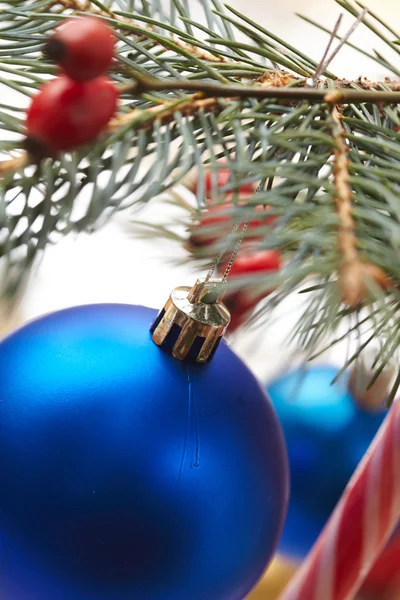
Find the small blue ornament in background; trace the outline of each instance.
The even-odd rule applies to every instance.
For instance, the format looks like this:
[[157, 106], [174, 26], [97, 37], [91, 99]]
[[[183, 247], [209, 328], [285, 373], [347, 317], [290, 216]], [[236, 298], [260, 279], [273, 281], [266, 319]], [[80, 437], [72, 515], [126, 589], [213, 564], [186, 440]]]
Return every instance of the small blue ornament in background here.
[[287, 460], [282, 433], [273, 408], [252, 374], [225, 344], [221, 344], [212, 361], [204, 366], [181, 363], [163, 352], [151, 340], [149, 329], [157, 313], [147, 308], [123, 305], [95, 305], [74, 308], [48, 315], [23, 327], [0, 344], [0, 591], [4, 600], [243, 600], [263, 572], [276, 547], [285, 516], [288, 491]]
[[337, 383], [331, 384], [339, 371], [334, 366], [311, 366], [306, 369], [295, 370], [266, 386], [283, 428], [288, 451], [291, 482], [291, 488], [288, 515], [279, 547], [279, 553], [297, 559], [302, 559], [310, 550], [335, 506], [352, 474], [363, 456], [384, 419], [386, 412], [369, 413], [358, 406], [347, 389], [347, 376], [340, 377]]

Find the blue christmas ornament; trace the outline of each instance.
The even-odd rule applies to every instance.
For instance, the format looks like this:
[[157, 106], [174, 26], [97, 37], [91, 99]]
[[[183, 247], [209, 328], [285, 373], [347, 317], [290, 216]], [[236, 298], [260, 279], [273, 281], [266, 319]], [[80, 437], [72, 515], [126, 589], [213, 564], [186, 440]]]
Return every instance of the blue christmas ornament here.
[[386, 412], [369, 413], [357, 405], [347, 388], [347, 377], [341, 377], [337, 383], [331, 385], [338, 372], [334, 366], [312, 366], [305, 370], [301, 369], [293, 371], [269, 384], [267, 388], [283, 429], [288, 452], [291, 482], [290, 500], [287, 518], [279, 546], [279, 553], [297, 559], [303, 558], [313, 545], [340, 497], [347, 483], [383, 421]]
[[23, 327], [0, 344], [0, 591], [4, 600], [240, 600], [246, 596], [263, 572], [274, 551], [285, 515], [287, 491], [287, 465], [283, 438], [275, 412], [253, 375], [223, 342], [212, 360], [204, 366], [177, 361], [153, 343], [149, 329], [157, 314], [151, 309], [125, 305], [97, 305], [78, 307], [48, 315]]

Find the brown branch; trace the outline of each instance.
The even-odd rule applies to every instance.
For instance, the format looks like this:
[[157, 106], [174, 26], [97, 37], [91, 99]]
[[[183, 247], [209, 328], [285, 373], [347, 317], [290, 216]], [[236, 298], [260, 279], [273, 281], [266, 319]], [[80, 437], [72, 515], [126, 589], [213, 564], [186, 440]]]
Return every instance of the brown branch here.
[[352, 190], [349, 184], [350, 175], [349, 170], [348, 148], [344, 136], [344, 131], [341, 122], [341, 115], [335, 107], [332, 111], [332, 115], [336, 128], [334, 132], [333, 139], [336, 145], [334, 153], [335, 159], [335, 163], [333, 171], [335, 190], [335, 202], [339, 220], [338, 243], [344, 262], [351, 263], [358, 260], [357, 242], [355, 232], [355, 223], [353, 218], [352, 195]]
[[11, 172], [15, 171], [28, 165], [30, 161], [27, 153], [24, 152], [19, 155], [13, 158], [2, 161], [0, 161], [0, 176], [5, 175]]
[[342, 87], [332, 90], [311, 88], [306, 86], [288, 87], [273, 87], [257, 85], [225, 84], [213, 83], [206, 81], [162, 79], [138, 76], [138, 80], [132, 83], [132, 92], [141, 93], [155, 91], [164, 92], [170, 90], [176, 90], [192, 92], [201, 92], [208, 96], [223, 98], [240, 98], [279, 99], [295, 101], [307, 100], [311, 103], [343, 104], [355, 102], [377, 104], [383, 103], [394, 104], [400, 103], [400, 91], [381, 91], [373, 89], [347, 89]]
[[[295, 77], [282, 71], [268, 71], [253, 85], [225, 85], [200, 81], [164, 79], [140, 76], [132, 83], [119, 86], [119, 93], [125, 93], [130, 92], [136, 95], [151, 91], [184, 90], [194, 92], [189, 99], [174, 100], [143, 111], [136, 109], [127, 115], [123, 115], [113, 120], [110, 126], [114, 132], [116, 127], [121, 126], [148, 112], [158, 114], [158, 119], [171, 119], [176, 109], [185, 114], [192, 114], [201, 106], [210, 110], [218, 106], [218, 98], [234, 99], [239, 98], [273, 98], [295, 102], [302, 100], [332, 104], [343, 104], [347, 102], [392, 103], [400, 103], [400, 83], [392, 82], [393, 91], [379, 91], [380, 84], [364, 79], [357, 82], [364, 87], [360, 90], [350, 89], [351, 82], [347, 80], [337, 80], [337, 89], [333, 90], [316, 89], [307, 87], [286, 87], [296, 81]], [[0, 175], [13, 171], [24, 166], [30, 162], [25, 152], [15, 158], [0, 162]]]
[[265, 88], [278, 87], [283, 87], [294, 84], [298, 81], [298, 77], [294, 75], [283, 70], [266, 70], [262, 75], [255, 79], [255, 83], [259, 84], [260, 86]]
[[[363, 90], [370, 91], [377, 91], [382, 90], [384, 86], [393, 92], [400, 91], [400, 79], [396, 80], [391, 80], [387, 78], [383, 81], [370, 81], [366, 76], [361, 76], [355, 80], [343, 79], [336, 79], [334, 82], [336, 89], [354, 89], [355, 85]], [[267, 70], [254, 81], [263, 87], [284, 87], [298, 83], [302, 84], [303, 78], [301, 79], [297, 76], [283, 70]], [[319, 79], [315, 84], [320, 88], [322, 87], [328, 90], [328, 83], [326, 79]]]
[[[258, 79], [254, 85], [247, 86], [241, 85], [224, 85], [200, 81], [161, 79], [140, 76], [131, 83], [118, 86], [119, 92], [124, 93], [130, 92], [139, 95], [145, 92], [152, 91], [183, 90], [195, 92], [189, 99], [178, 100], [179, 108], [175, 98], [171, 103], [167, 102], [144, 111], [135, 109], [127, 115], [123, 115], [112, 120], [108, 129], [114, 131], [117, 127], [122, 126], [147, 112], [155, 114], [164, 122], [172, 119], [174, 111], [178, 110], [186, 115], [195, 113], [198, 108], [202, 107], [208, 110], [212, 110], [218, 106], [218, 98], [235, 99], [239, 97], [270, 98], [275, 98], [294, 102], [302, 100], [334, 104], [342, 104], [348, 102], [393, 103], [400, 103], [400, 82], [385, 81], [385, 85], [391, 88], [391, 92], [379, 91], [381, 83], [377, 82], [372, 82], [365, 78], [360, 78], [356, 83], [363, 89], [359, 90], [352, 89], [353, 82], [344, 79], [336, 81], [337, 89], [331, 90], [317, 89], [306, 87], [288, 87], [297, 81], [295, 76], [284, 71], [267, 71]], [[30, 163], [27, 153], [23, 153], [16, 157], [0, 162], [0, 176], [23, 167]], [[71, 4], [76, 8], [78, 0], [61, 0], [66, 5]], [[207, 99], [201, 100], [201, 96]], [[168, 106], [172, 107], [169, 112]]]
[[204, 49], [199, 48], [196, 46], [190, 45], [184, 42], [175, 36], [174, 35], [173, 40], [175, 44], [183, 49], [187, 52], [196, 56], [202, 60], [210, 62], [216, 62], [220, 63], [236, 65], [238, 62], [230, 61], [226, 56], [217, 56], [208, 51]]
[[349, 170], [348, 147], [345, 140], [345, 133], [341, 121], [341, 115], [335, 106], [332, 111], [333, 125], [333, 139], [335, 143], [333, 177], [335, 192], [334, 200], [338, 217], [339, 224], [337, 238], [339, 251], [341, 256], [341, 264], [339, 268], [338, 283], [343, 303], [352, 308], [359, 306], [365, 299], [367, 288], [367, 279], [372, 280], [383, 289], [387, 289], [392, 283], [388, 275], [378, 266], [363, 261], [360, 257], [357, 245], [356, 226], [353, 214], [353, 193], [349, 181], [350, 177]]
[[354, 81], [346, 79], [338, 79], [335, 83], [336, 87], [341, 88], [351, 88], [355, 84], [365, 90], [382, 90], [383, 85], [388, 88], [393, 92], [400, 91], [400, 79], [394, 81], [387, 78], [382, 82], [380, 81], [376, 82], [369, 80], [366, 76], [361, 76]]
[[[177, 110], [184, 116], [191, 116], [201, 110], [205, 112], [209, 112], [219, 108], [219, 101], [215, 98], [203, 98], [196, 94], [188, 98], [178, 99], [155, 106], [148, 109], [134, 109], [129, 113], [117, 116], [110, 121], [105, 133], [111, 134], [130, 124], [136, 125], [135, 130], [151, 128], [156, 121], [162, 124], [166, 124], [172, 121]], [[16, 157], [2, 161], [0, 161], [0, 177], [36, 162], [27, 152], [23, 152]]]
[[188, 98], [166, 102], [160, 105], [146, 109], [136, 109], [126, 114], [117, 117], [112, 120], [108, 127], [108, 132], [111, 133], [128, 124], [137, 121], [137, 125], [136, 129], [145, 129], [149, 128], [157, 121], [162, 124], [166, 124], [173, 120], [175, 111], [179, 111], [183, 116], [191, 116], [201, 110], [209, 112], [219, 107], [219, 103], [217, 98], [201, 98], [196, 94]]

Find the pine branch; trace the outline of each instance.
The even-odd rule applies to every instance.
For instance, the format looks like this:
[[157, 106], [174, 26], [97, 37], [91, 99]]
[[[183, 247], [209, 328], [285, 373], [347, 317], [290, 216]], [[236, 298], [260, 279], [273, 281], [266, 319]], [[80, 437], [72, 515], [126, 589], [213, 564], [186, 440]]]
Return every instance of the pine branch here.
[[[192, 98], [169, 102], [164, 102], [162, 106], [156, 106], [150, 109], [140, 110], [136, 109], [113, 120], [108, 127], [108, 132], [113, 132], [129, 123], [133, 125], [140, 124], [140, 127], [150, 127], [155, 120], [164, 123], [172, 119], [174, 112], [178, 110], [186, 115], [193, 115], [199, 110], [212, 110], [219, 107], [218, 98], [227, 98], [231, 99], [246, 98], [286, 100], [294, 103], [303, 100], [332, 105], [341, 105], [350, 103], [361, 102], [372, 104], [395, 104], [400, 103], [400, 84], [385, 82], [391, 91], [371, 91], [379, 89], [380, 83], [364, 81], [365, 90], [346, 89], [352, 84], [346, 80], [337, 80], [337, 89], [328, 90], [324, 87], [317, 89], [311, 88], [307, 85], [297, 87], [228, 85], [222, 85], [198, 81], [165, 80], [143, 77], [137, 73], [136, 78], [131, 84], [126, 84], [120, 87], [121, 92], [128, 93], [138, 96], [151, 92], [162, 92], [174, 90], [196, 92]], [[18, 157], [5, 161], [0, 161], [0, 175], [5, 174], [25, 166], [34, 160], [25, 152]], [[268, 79], [287, 81], [280, 72], [274, 72], [268, 71], [262, 78], [263, 84]], [[294, 77], [289, 83], [299, 83]]]
[[[236, 85], [222, 85], [203, 81], [159, 80], [155, 78], [144, 78], [137, 74], [136, 80], [125, 90], [137, 94], [156, 91], [161, 92], [175, 90], [181, 90], [199, 93], [216, 98], [245, 98], [287, 100], [297, 103], [302, 100], [330, 105], [357, 103], [384, 104], [400, 104], [400, 91], [370, 91], [380, 85], [374, 83], [369, 90], [345, 89], [338, 86], [337, 89], [311, 88], [307, 85], [300, 85], [296, 87], [275, 87]], [[394, 83], [391, 87], [398, 87], [398, 83]]]
[[392, 283], [382, 269], [378, 266], [362, 261], [357, 248], [356, 226], [353, 214], [353, 193], [350, 183], [348, 148], [345, 139], [345, 132], [342, 126], [340, 114], [336, 107], [331, 111], [333, 124], [332, 138], [335, 144], [334, 157], [333, 182], [335, 187], [334, 199], [338, 215], [339, 224], [338, 233], [338, 249], [342, 257], [342, 263], [339, 268], [338, 281], [343, 303], [353, 308], [360, 306], [365, 300], [367, 290], [366, 285], [366, 279], [370, 279], [383, 289], [389, 288]]
[[[4, 290], [11, 298], [19, 290], [28, 271], [49, 243], [72, 231], [90, 231], [106, 222], [116, 212], [144, 202], [180, 183], [194, 167], [198, 175], [198, 209], [185, 211], [186, 227], [190, 232], [204, 202], [204, 173], [210, 167], [215, 174], [222, 162], [232, 175], [219, 197], [232, 191], [232, 201], [225, 210], [233, 224], [243, 222], [244, 215], [260, 219], [259, 205], [269, 206], [267, 213], [276, 217], [273, 225], [262, 221], [258, 229], [260, 248], [279, 248], [286, 258], [283, 272], [261, 279], [252, 275], [236, 283], [249, 291], [277, 288], [254, 318], [268, 319], [271, 311], [293, 290], [306, 290], [312, 300], [293, 334], [310, 355], [319, 352], [344, 320], [352, 318], [349, 335], [370, 326], [370, 335], [346, 361], [348, 366], [378, 334], [381, 343], [376, 362], [377, 372], [396, 356], [400, 335], [394, 325], [400, 310], [400, 199], [400, 113], [400, 82], [388, 78], [374, 83], [365, 77], [352, 81], [337, 78], [323, 60], [321, 77], [315, 77], [320, 63], [231, 7], [224, 8], [218, 0], [198, 1], [204, 17], [199, 23], [192, 18], [187, 0], [171, 0], [165, 9], [159, 0], [142, 0], [140, 11], [133, 11], [128, 2], [15, 0], [1, 12], [0, 82], [11, 91], [0, 106], [0, 228], [0, 254], [5, 266]], [[85, 149], [46, 160], [36, 167], [23, 151], [24, 109], [41, 84], [57, 72], [40, 52], [48, 33], [69, 13], [80, 14], [89, 11], [110, 23], [118, 37], [118, 59], [111, 74], [122, 93], [119, 113], [103, 136]], [[397, 57], [400, 53], [397, 34], [373, 13], [364, 16], [362, 3], [339, 0], [339, 5], [367, 26]], [[191, 248], [192, 259], [207, 267], [222, 247], [217, 232], [215, 245], [193, 249], [171, 223], [145, 229], [148, 235], [168, 237]], [[393, 74], [400, 75], [400, 64], [353, 45], [352, 41], [326, 29], [333, 39], [341, 39], [344, 46], [355, 48]], [[260, 185], [261, 192], [242, 205], [236, 191], [245, 181]], [[360, 310], [368, 311], [365, 317], [359, 317]]]

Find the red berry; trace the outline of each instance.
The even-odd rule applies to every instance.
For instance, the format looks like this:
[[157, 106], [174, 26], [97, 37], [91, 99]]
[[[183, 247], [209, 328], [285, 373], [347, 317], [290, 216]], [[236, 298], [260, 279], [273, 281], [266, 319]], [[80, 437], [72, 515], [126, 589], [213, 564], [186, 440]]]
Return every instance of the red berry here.
[[27, 149], [43, 147], [45, 156], [56, 152], [72, 150], [95, 139], [105, 128], [116, 111], [118, 93], [111, 79], [100, 77], [85, 83], [78, 83], [73, 81], [66, 76], [62, 76], [45, 84], [34, 98], [28, 110], [26, 123], [27, 133]]
[[[204, 191], [206, 201], [212, 200], [215, 195], [221, 194], [221, 189], [229, 183], [231, 175], [231, 170], [227, 168], [221, 168], [215, 174], [209, 171], [205, 174]], [[253, 183], [247, 183], [239, 187], [237, 194], [240, 196], [250, 196], [254, 194], [255, 189]], [[225, 199], [227, 200], [231, 199], [235, 192], [230, 191], [225, 193]], [[198, 197], [199, 189], [198, 181], [196, 181], [194, 192]]]
[[[213, 244], [229, 234], [234, 224], [231, 217], [233, 205], [229, 203], [225, 203], [211, 207], [204, 212], [201, 217], [199, 222], [192, 226], [188, 245], [196, 247], [205, 247]], [[263, 233], [257, 232], [257, 228], [261, 228], [276, 219], [275, 215], [265, 218], [261, 217], [269, 209], [259, 204], [255, 209], [256, 213], [260, 213], [260, 218], [251, 219], [248, 226], [248, 230], [254, 229], [254, 235], [246, 239], [255, 239], [263, 237]]]
[[111, 28], [100, 19], [92, 17], [79, 17], [74, 19], [68, 19], [59, 26], [47, 42], [44, 48], [45, 54], [56, 63], [60, 64], [68, 76], [77, 81], [87, 81], [95, 78], [105, 73], [110, 66], [114, 55], [115, 37]]

